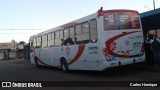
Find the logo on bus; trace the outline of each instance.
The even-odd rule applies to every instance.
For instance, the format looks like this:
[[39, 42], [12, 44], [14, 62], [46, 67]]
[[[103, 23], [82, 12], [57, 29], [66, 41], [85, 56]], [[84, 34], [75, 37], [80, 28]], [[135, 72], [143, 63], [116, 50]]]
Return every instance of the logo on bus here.
[[113, 52], [117, 47], [117, 43], [116, 42], [112, 42], [110, 46], [110, 48]]
[[70, 53], [70, 48], [68, 47], [66, 47], [66, 54], [69, 55]]

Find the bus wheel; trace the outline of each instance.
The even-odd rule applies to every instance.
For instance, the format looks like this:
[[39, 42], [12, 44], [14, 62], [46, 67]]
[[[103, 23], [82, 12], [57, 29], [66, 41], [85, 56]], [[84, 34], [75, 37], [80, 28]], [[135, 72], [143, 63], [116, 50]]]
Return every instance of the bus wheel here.
[[42, 66], [38, 64], [38, 61], [36, 57], [35, 58], [35, 65], [39, 68]]
[[68, 72], [69, 71], [67, 62], [63, 57], [61, 60], [61, 67], [64, 72]]

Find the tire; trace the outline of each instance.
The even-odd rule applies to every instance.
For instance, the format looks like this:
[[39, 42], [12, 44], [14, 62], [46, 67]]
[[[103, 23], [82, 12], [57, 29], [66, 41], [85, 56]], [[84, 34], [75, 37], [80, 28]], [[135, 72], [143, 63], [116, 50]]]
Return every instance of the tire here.
[[67, 73], [69, 70], [67, 62], [63, 57], [61, 60], [61, 68], [63, 71], [63, 72]]
[[41, 65], [38, 64], [38, 61], [36, 57], [35, 58], [35, 65], [39, 68], [41, 68]]

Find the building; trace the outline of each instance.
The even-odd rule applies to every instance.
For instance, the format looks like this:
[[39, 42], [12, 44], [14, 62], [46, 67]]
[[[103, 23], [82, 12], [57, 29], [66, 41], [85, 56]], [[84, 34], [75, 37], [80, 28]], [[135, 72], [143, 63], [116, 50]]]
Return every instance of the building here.
[[9, 59], [11, 52], [10, 54], [11, 48], [11, 43], [0, 43], [0, 60], [1, 60]]

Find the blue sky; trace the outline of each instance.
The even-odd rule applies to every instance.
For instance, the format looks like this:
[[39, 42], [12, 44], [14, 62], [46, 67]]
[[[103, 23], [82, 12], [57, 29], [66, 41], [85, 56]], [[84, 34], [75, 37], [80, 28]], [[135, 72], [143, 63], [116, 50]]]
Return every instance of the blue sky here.
[[[96, 12], [102, 5], [104, 9], [104, 10], [113, 9], [130, 9], [139, 11], [141, 13], [149, 10], [150, 9], [153, 9], [153, 0], [0, 0], [0, 42], [11, 42], [12, 39], [15, 39], [17, 42], [22, 41], [28, 42], [29, 37], [34, 34], [35, 34], [40, 32], [44, 30], [5, 30], [8, 29], [48, 29], [53, 28], [60, 25], [77, 19]], [[159, 0], [155, 0], [156, 4], [156, 8], [160, 8], [160, 2]], [[145, 7], [146, 5], [149, 9], [146, 8]]]

